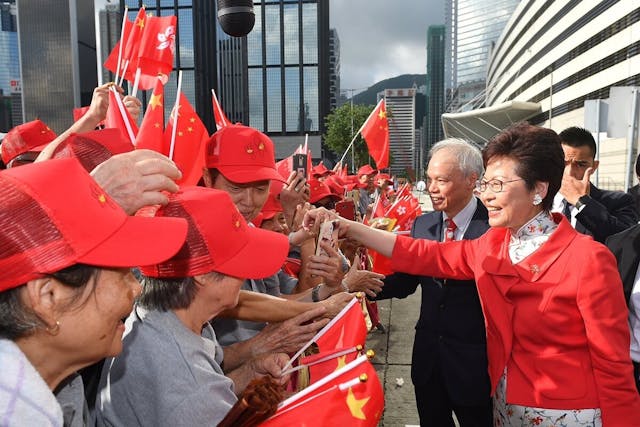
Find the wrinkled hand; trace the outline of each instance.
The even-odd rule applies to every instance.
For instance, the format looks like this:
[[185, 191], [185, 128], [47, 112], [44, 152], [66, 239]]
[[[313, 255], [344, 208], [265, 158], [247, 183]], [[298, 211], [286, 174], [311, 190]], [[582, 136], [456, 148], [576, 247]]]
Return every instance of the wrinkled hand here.
[[250, 361], [252, 370], [255, 374], [255, 377], [269, 376], [276, 380], [276, 382], [282, 385], [286, 384], [289, 380], [290, 374], [282, 376], [282, 371], [289, 360], [289, 356], [284, 353], [266, 353], [258, 356]]
[[355, 296], [349, 293], [345, 292], [341, 292], [336, 294], [335, 294], [324, 300], [317, 303], [315, 303], [326, 307], [326, 312], [324, 316], [329, 319], [335, 317]]
[[586, 169], [585, 173], [582, 180], [579, 180], [570, 175], [570, 171], [571, 165], [566, 165], [565, 168], [559, 192], [570, 204], [575, 205], [579, 198], [590, 193], [590, 178], [594, 171], [594, 169], [590, 167]]
[[300, 173], [294, 170], [290, 175], [285, 186], [283, 188], [280, 193], [280, 201], [285, 212], [293, 213], [297, 206], [309, 201], [310, 193], [310, 188], [304, 176]]
[[139, 119], [142, 107], [142, 103], [138, 98], [128, 95], [122, 99], [125, 108], [127, 109], [133, 120], [133, 121], [137, 123]]
[[252, 350], [254, 355], [263, 353], [276, 352], [293, 353], [297, 351], [313, 337], [315, 333], [328, 323], [328, 319], [317, 319], [326, 315], [326, 310], [324, 306], [318, 306], [283, 322], [268, 324], [259, 334], [254, 337], [256, 340]]
[[384, 284], [383, 280], [385, 276], [381, 274], [365, 270], [360, 270], [359, 267], [360, 262], [357, 255], [351, 267], [344, 278], [344, 282], [350, 292], [363, 292], [372, 297], [374, 297], [381, 291]]
[[342, 237], [346, 235], [348, 230], [348, 221], [341, 217], [335, 212], [322, 208], [317, 208], [307, 211], [302, 222], [302, 227], [312, 233], [316, 230], [318, 230], [319, 225], [326, 220], [338, 220], [340, 224], [339, 227], [339, 237]]
[[342, 269], [342, 258], [337, 251], [328, 242], [321, 241], [320, 246], [328, 255], [311, 255], [306, 262], [306, 270], [312, 277], [316, 276], [324, 278], [327, 286], [334, 288], [340, 285], [344, 276]]
[[149, 150], [135, 150], [130, 152], [119, 154], [112, 157], [96, 167], [91, 174], [96, 181], [127, 213], [131, 215], [144, 206], [159, 204], [164, 205], [169, 202], [163, 191], [174, 192], [178, 191], [178, 185], [174, 182], [183, 175], [171, 160], [159, 153]]
[[[107, 113], [109, 102], [109, 88], [115, 85], [112, 83], [106, 83], [94, 89], [91, 102], [88, 110], [85, 116], [94, 123], [93, 127], [97, 126], [101, 121], [105, 119]], [[123, 93], [123, 89], [119, 86], [115, 86], [116, 90], [121, 94]]]

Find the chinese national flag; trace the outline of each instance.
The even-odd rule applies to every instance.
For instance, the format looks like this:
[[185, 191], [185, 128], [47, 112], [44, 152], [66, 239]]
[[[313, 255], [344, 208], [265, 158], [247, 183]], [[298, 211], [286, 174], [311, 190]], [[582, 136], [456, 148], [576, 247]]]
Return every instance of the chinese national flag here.
[[363, 125], [361, 132], [362, 137], [365, 139], [370, 155], [374, 160], [378, 169], [383, 169], [389, 167], [389, 134], [388, 123], [385, 100], [381, 100], [369, 116]]
[[[226, 116], [219, 103], [216, 95], [214, 90], [212, 88], [212, 102], [214, 117], [216, 125], [217, 130], [218, 130], [231, 124], [229, 120]], [[289, 177], [287, 176], [285, 179]]]
[[[144, 31], [141, 39], [137, 65], [141, 70], [141, 75], [153, 78], [154, 79], [158, 76], [165, 78], [169, 75], [173, 67], [175, 46], [176, 24], [176, 16], [167, 16], [163, 17], [147, 17]], [[156, 81], [154, 80], [149, 87], [154, 87]], [[144, 89], [142, 84], [143, 80], [141, 78], [140, 88]]]
[[361, 356], [336, 372], [291, 397], [282, 403], [275, 415], [259, 425], [265, 427], [281, 427], [296, 426], [309, 427], [332, 426], [360, 426], [372, 427], [377, 426], [384, 408], [384, 396], [382, 387], [374, 368], [365, 356]]
[[[124, 79], [134, 82], [135, 73], [138, 66], [138, 56], [147, 18], [145, 9], [143, 6], [139, 11], [137, 16], [134, 22], [129, 21], [128, 19], [124, 21], [124, 27], [123, 38], [115, 46], [110, 53], [104, 64], [105, 67], [116, 74], [117, 68], [118, 56], [120, 52], [120, 43], [123, 46], [120, 67], [120, 74], [124, 73]], [[152, 82], [151, 85], [145, 84], [139, 84], [139, 88], [146, 90], [154, 86]], [[125, 73], [125, 65], [126, 61], [130, 61], [128, 66]]]
[[[209, 136], [205, 126], [187, 99], [184, 93], [180, 93], [180, 101], [178, 107], [178, 112], [176, 133], [173, 154], [173, 160], [182, 172], [183, 176], [177, 183], [180, 185], [196, 185], [202, 176], [203, 167], [205, 166], [205, 150], [204, 146]], [[164, 152], [169, 153], [170, 149], [173, 125], [173, 113], [164, 132]]]
[[[114, 47], [103, 64], [105, 68], [109, 70], [115, 74], [118, 68], [118, 58], [120, 50], [120, 44], [123, 43], [123, 51], [130, 34], [135, 24], [127, 19], [124, 23], [123, 39], [118, 42]], [[122, 74], [125, 65], [124, 52], [120, 64], [120, 73]], [[131, 74], [130, 68], [127, 68], [127, 73], [125, 77], [129, 80], [130, 79], [126, 76], [133, 77], [133, 74]]]
[[115, 128], [120, 130], [125, 137], [126, 137], [134, 144], [138, 130], [137, 125], [122, 102], [119, 94], [113, 89], [109, 91], [109, 103], [105, 119], [105, 128]]
[[161, 80], [157, 79], [155, 87], [150, 99], [136, 139], [136, 149], [150, 149], [168, 156], [168, 152], [164, 152], [164, 143], [163, 139], [164, 125], [164, 87]]

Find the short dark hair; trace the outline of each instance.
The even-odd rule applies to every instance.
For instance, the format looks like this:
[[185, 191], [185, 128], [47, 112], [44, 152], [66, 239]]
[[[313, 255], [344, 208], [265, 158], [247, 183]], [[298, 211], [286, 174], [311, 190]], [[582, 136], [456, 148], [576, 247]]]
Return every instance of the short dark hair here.
[[185, 309], [189, 307], [193, 301], [197, 293], [197, 284], [192, 277], [180, 278], [160, 278], [150, 277], [141, 275], [142, 292], [138, 298], [138, 303], [143, 307], [151, 310], [164, 311], [179, 309]]
[[[47, 324], [28, 307], [24, 304], [21, 294], [25, 284], [19, 286], [0, 293], [0, 338], [13, 340], [30, 335], [38, 328], [48, 328]], [[96, 267], [80, 264], [76, 264], [48, 275], [66, 286], [76, 289], [73, 297], [67, 302], [63, 308], [70, 308], [75, 307], [84, 291], [85, 287], [91, 282], [94, 289], [100, 269]], [[87, 299], [81, 303], [86, 303]]]
[[494, 157], [505, 157], [513, 159], [517, 162], [516, 174], [523, 179], [528, 189], [533, 191], [536, 182], [548, 182], [548, 192], [542, 203], [543, 210], [550, 211], [554, 197], [560, 187], [564, 170], [564, 156], [559, 137], [553, 130], [536, 126], [524, 122], [513, 125], [492, 138], [483, 149], [483, 159], [485, 167]]
[[580, 127], [574, 126], [575, 127], [570, 127], [564, 130], [559, 134], [561, 142], [561, 144], [576, 148], [587, 146], [589, 147], [592, 153], [592, 157], [595, 158], [597, 150], [595, 141], [591, 132], [586, 129]]

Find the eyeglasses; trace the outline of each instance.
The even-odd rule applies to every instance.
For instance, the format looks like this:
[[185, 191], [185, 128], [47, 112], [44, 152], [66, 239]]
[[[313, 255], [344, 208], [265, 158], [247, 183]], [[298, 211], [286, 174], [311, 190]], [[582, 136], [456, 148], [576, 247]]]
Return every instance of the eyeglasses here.
[[485, 180], [480, 180], [476, 181], [476, 185], [475, 187], [476, 191], [482, 193], [488, 188], [494, 193], [498, 193], [503, 191], [504, 184], [523, 180], [525, 180], [521, 178], [515, 179], [506, 181], [502, 181], [498, 179], [492, 179], [487, 181]]

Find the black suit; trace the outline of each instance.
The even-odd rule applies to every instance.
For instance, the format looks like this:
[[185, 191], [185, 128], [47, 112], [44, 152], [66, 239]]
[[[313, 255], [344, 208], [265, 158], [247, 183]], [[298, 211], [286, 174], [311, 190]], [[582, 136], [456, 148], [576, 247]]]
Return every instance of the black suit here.
[[580, 233], [593, 236], [594, 240], [604, 243], [607, 237], [620, 232], [634, 225], [638, 220], [638, 215], [635, 208], [633, 197], [627, 193], [619, 191], [600, 190], [591, 183], [590, 190], [590, 196], [592, 200], [588, 202], [582, 210], [576, 216], [576, 230]]
[[[606, 241], [606, 245], [612, 252], [616, 258], [618, 270], [622, 279], [624, 295], [628, 306], [634, 284], [635, 278], [640, 262], [640, 224], [621, 232], [610, 237]], [[640, 392], [639, 368], [638, 363], [634, 362], [634, 369], [636, 385]]]
[[[475, 283], [471, 281], [446, 280], [427, 277], [397, 273], [386, 277], [384, 288], [376, 299], [404, 298], [415, 292], [418, 285], [422, 286], [421, 312], [416, 326], [411, 373], [414, 385], [421, 426], [454, 426], [450, 411], [454, 410], [461, 426], [492, 426], [489, 376], [487, 368], [486, 342], [484, 320]], [[443, 216], [441, 212], [431, 212], [417, 218], [412, 229], [412, 237], [441, 241], [443, 229]], [[464, 239], [474, 239], [485, 233], [489, 227], [486, 208], [478, 200], [478, 206], [468, 227], [465, 232]]]

